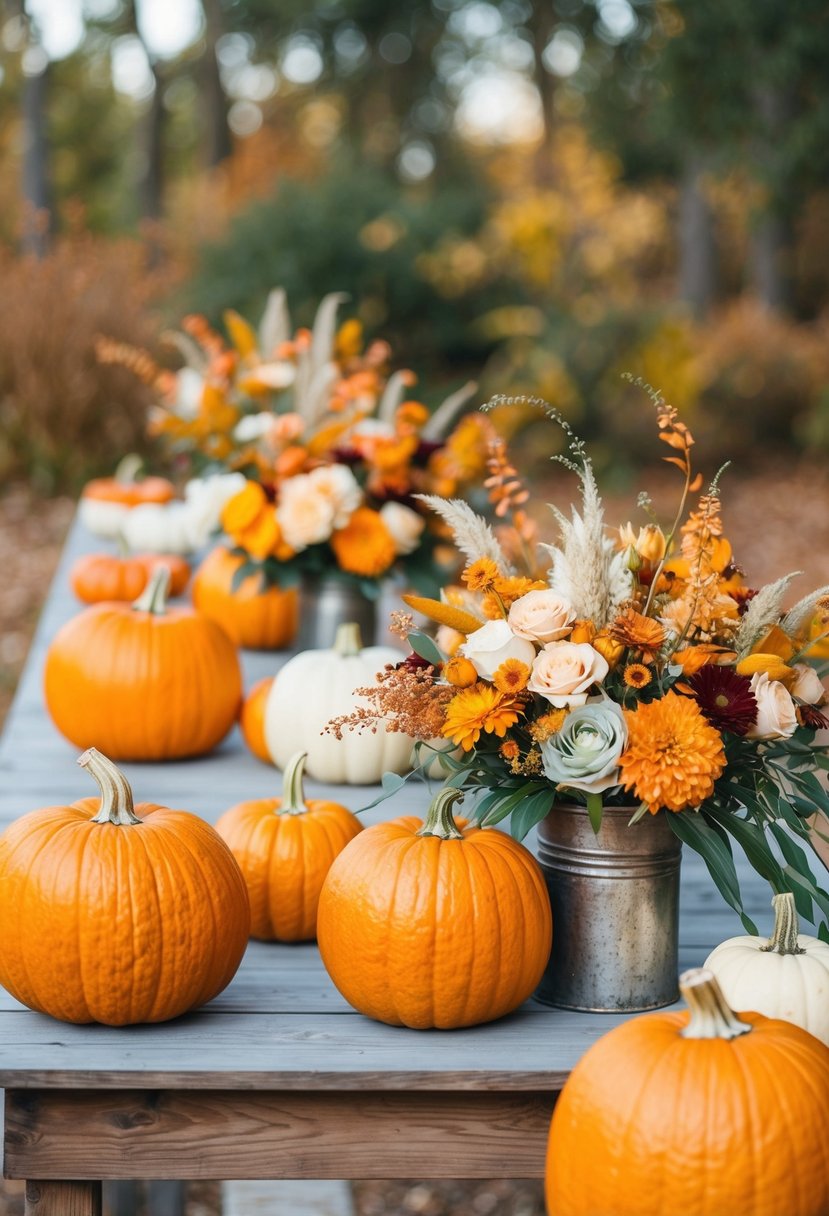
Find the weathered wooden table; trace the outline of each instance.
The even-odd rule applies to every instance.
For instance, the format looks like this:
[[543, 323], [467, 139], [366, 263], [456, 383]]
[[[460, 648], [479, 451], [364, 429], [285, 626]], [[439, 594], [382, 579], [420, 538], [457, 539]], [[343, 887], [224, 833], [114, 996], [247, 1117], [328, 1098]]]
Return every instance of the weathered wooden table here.
[[[350, 1009], [332, 986], [312, 945], [287, 946], [252, 943], [238, 974], [227, 990], [202, 1010], [169, 1024], [122, 1029], [66, 1025], [25, 1009], [0, 991], [0, 1085], [5, 1087], [4, 1173], [27, 1182], [27, 1211], [45, 1216], [92, 1216], [100, 1210], [101, 1179], [490, 1178], [530, 1178], [542, 1175], [547, 1131], [555, 1096], [578, 1058], [597, 1037], [622, 1020], [617, 1016], [564, 1013], [529, 1002], [510, 1018], [483, 1027], [455, 1032], [416, 1032], [375, 1024]], [[0, 828], [24, 812], [93, 793], [88, 778], [75, 762], [77, 752], [53, 729], [42, 706], [41, 671], [44, 648], [62, 622], [79, 609], [68, 590], [67, 567], [79, 553], [99, 547], [76, 527], [64, 554], [0, 748]], [[211, 757], [183, 763], [125, 766], [138, 798], [189, 809], [214, 822], [225, 808], [242, 799], [280, 792], [280, 775], [249, 756], [236, 733]], [[698, 965], [717, 942], [741, 929], [737, 918], [724, 906], [695, 855], [683, 861], [680, 966]], [[365, 816], [368, 822], [426, 808], [426, 788], [414, 786]], [[765, 885], [743, 866], [741, 873], [747, 910], [763, 924], [768, 920], [769, 896]], [[246, 654], [247, 684], [277, 667], [274, 656]], [[373, 790], [327, 791], [357, 808], [371, 800]]]

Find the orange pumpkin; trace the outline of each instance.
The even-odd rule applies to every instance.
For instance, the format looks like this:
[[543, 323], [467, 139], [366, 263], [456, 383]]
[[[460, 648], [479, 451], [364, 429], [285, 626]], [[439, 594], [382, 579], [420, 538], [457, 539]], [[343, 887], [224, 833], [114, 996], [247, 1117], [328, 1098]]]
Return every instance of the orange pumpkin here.
[[287, 763], [283, 778], [283, 797], [246, 801], [228, 810], [217, 823], [217, 830], [233, 852], [245, 878], [251, 903], [251, 935], [261, 940], [303, 941], [315, 939], [320, 890], [332, 863], [345, 847], [363, 829], [359, 821], [345, 806], [328, 800], [306, 800], [303, 787], [303, 776], [306, 754], [300, 752]]
[[261, 588], [259, 575], [252, 574], [242, 580], [238, 587], [234, 587], [234, 576], [246, 559], [223, 546], [218, 546], [207, 556], [195, 575], [192, 591], [194, 605], [202, 612], [220, 624], [238, 646], [258, 650], [276, 650], [289, 646], [294, 639], [298, 625], [298, 594], [295, 588], [282, 589], [277, 587]]
[[627, 1021], [598, 1040], [577, 1063], [556, 1104], [549, 1139], [546, 1180], [548, 1210], [556, 1216], [662, 1216], [667, 1213], [709, 1213], [719, 1216], [822, 1216], [829, 1211], [829, 1048], [799, 1027], [754, 1013], [735, 1015], [727, 1005], [712, 972], [701, 969], [684, 973], [679, 982], [690, 1012], [662, 1012]]
[[127, 512], [134, 507], [146, 503], [161, 504], [171, 501], [175, 494], [174, 486], [167, 479], [156, 477], [137, 478], [142, 466], [142, 458], [130, 454], [121, 461], [113, 477], [96, 479], [87, 483], [82, 492], [80, 504], [80, 517], [85, 526], [96, 535], [111, 538], [116, 537], [120, 532]]
[[270, 765], [273, 763], [265, 738], [264, 729], [264, 717], [268, 696], [274, 681], [274, 677], [268, 677], [258, 681], [245, 698], [240, 715], [240, 726], [244, 740], [249, 749], [257, 758]]
[[489, 1021], [509, 1013], [530, 996], [540, 980], [550, 953], [552, 926], [549, 898], [540, 868], [526, 848], [501, 831], [456, 824], [451, 808], [461, 795], [449, 787], [438, 792], [424, 821], [408, 816], [366, 829], [334, 861], [322, 890], [318, 918], [318, 941], [323, 962], [340, 993], [359, 1011], [379, 1021], [420, 1029], [465, 1027]]
[[237, 719], [243, 685], [236, 649], [222, 628], [189, 607], [166, 608], [167, 567], [156, 568], [144, 595], [132, 605], [114, 602], [90, 606], [61, 628], [47, 651], [44, 678], [46, 705], [57, 728], [75, 745], [84, 748], [99, 744], [113, 759], [162, 760], [205, 754], [221, 741]]
[[70, 583], [77, 598], [88, 604], [110, 601], [134, 601], [144, 590], [153, 570], [160, 565], [166, 566], [170, 573], [170, 594], [177, 597], [185, 590], [190, 576], [190, 567], [183, 558], [172, 555], [145, 555], [117, 556], [109, 554], [93, 554], [81, 557], [74, 563], [70, 572]]
[[0, 982], [16, 998], [33, 1009], [72, 1023], [102, 1022], [113, 1026], [167, 1020], [206, 1003], [224, 989], [236, 972], [246, 947], [250, 918], [246, 887], [236, 862], [213, 828], [194, 814], [145, 803], [134, 806], [131, 789], [123, 774], [105, 757], [92, 748], [78, 760], [100, 785], [101, 797], [34, 811], [13, 822], [0, 839]]

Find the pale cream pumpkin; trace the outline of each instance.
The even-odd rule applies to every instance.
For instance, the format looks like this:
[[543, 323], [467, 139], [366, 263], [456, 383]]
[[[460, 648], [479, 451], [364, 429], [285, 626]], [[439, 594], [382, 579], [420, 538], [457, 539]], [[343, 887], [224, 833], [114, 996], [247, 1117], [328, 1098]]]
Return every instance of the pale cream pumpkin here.
[[367, 785], [378, 783], [386, 770], [405, 774], [411, 767], [412, 737], [383, 729], [359, 731], [346, 729], [341, 740], [324, 730], [332, 719], [350, 713], [366, 701], [354, 695], [356, 688], [373, 685], [377, 675], [387, 664], [400, 662], [401, 654], [391, 647], [375, 646], [363, 648], [358, 626], [351, 623], [340, 626], [333, 649], [301, 651], [282, 667], [269, 695], [265, 713], [265, 739], [274, 763], [281, 769], [299, 751], [307, 752], [306, 772], [313, 778], [328, 783]]
[[770, 940], [755, 936], [741, 936], [730, 939], [717, 946], [704, 965], [715, 974], [730, 1006], [738, 1010], [751, 1010], [798, 1025], [829, 1046], [829, 945], [814, 937], [799, 934], [798, 918], [792, 893], [774, 895], [775, 925]]

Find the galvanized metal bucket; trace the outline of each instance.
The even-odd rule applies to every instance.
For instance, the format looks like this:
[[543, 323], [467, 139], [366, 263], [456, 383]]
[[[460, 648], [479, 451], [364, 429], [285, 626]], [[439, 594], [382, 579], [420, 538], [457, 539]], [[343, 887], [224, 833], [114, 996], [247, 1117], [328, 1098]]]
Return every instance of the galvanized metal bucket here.
[[681, 845], [669, 826], [666, 811], [644, 816], [636, 825], [628, 826], [636, 807], [605, 808], [598, 837], [592, 830], [585, 806], [558, 804], [538, 826], [538, 857], [549, 889], [553, 915], [553, 943], [550, 961], [535, 998], [542, 1002], [568, 1009], [601, 1012], [632, 1012], [657, 1008], [673, 1003], [678, 997], [678, 928]]
[[300, 584], [300, 620], [297, 643], [298, 650], [323, 649], [333, 646], [339, 625], [353, 621], [358, 624], [364, 646], [374, 645], [377, 631], [377, 601], [371, 600], [361, 593], [358, 587], [334, 577], [306, 576]]

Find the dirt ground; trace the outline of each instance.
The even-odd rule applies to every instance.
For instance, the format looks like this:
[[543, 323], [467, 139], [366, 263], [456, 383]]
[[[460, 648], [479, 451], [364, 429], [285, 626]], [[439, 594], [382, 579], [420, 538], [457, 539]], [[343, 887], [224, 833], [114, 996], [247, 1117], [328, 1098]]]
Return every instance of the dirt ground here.
[[[829, 581], [829, 466], [804, 461], [766, 468], [738, 478], [730, 473], [723, 487], [725, 529], [751, 585], [756, 586], [795, 569], [805, 573], [795, 586], [796, 596]], [[0, 692], [0, 725], [10, 701], [74, 509], [69, 499], [40, 500], [19, 486], [0, 495]], [[542, 1216], [544, 1208], [541, 1184], [526, 1182], [435, 1183], [414, 1181], [394, 1183], [363, 1182], [354, 1184], [356, 1216]], [[219, 1188], [214, 1183], [188, 1187], [188, 1216], [219, 1216]], [[623, 495], [605, 494], [607, 517], [612, 522], [641, 521], [634, 511], [637, 487]], [[24, 1208], [19, 1185], [0, 1183], [0, 1216], [20, 1216]], [[646, 481], [661, 512], [671, 510], [676, 483], [661, 475]], [[550, 494], [563, 506], [574, 489], [569, 479], [557, 477]]]

